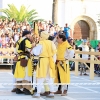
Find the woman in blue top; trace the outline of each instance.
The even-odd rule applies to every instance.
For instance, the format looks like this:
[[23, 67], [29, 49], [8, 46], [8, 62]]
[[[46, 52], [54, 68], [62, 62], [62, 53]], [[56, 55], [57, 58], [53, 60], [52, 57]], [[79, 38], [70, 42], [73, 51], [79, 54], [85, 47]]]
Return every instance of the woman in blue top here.
[[70, 35], [69, 32], [70, 28], [69, 28], [67, 23], [66, 22], [64, 29], [65, 35], [67, 40], [69, 36]]

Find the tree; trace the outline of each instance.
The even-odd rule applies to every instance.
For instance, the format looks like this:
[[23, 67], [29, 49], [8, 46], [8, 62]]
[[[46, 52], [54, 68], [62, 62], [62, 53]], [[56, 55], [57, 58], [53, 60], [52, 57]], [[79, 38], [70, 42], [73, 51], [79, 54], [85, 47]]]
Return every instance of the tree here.
[[29, 11], [28, 12], [28, 8], [26, 8], [23, 4], [20, 8], [20, 10], [17, 9], [14, 4], [8, 4], [8, 7], [10, 8], [6, 9], [8, 8], [4, 9], [0, 9], [0, 12], [2, 12], [6, 15], [4, 16], [0, 16], [3, 18], [4, 17], [8, 19], [8, 20], [13, 19], [17, 20], [15, 21], [19, 23], [20, 22], [22, 22], [26, 20], [29, 22], [33, 21], [34, 20], [39, 20], [37, 19], [38, 15], [37, 17], [38, 14], [35, 9], [33, 9]]
[[53, 1], [52, 14], [52, 20], [54, 24], [57, 24], [58, 22], [58, 0], [53, 0]]

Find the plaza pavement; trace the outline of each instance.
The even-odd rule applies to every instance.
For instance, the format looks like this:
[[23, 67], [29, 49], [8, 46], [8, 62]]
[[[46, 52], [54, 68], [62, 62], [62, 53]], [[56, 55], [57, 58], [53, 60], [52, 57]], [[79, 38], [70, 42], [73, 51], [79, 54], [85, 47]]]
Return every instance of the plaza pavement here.
[[[28, 96], [23, 94], [17, 95], [19, 94], [13, 93], [11, 91], [12, 87], [13, 86], [9, 85], [8, 86], [4, 84], [8, 83], [12, 83], [12, 76], [13, 78], [11, 71], [6, 71], [0, 70], [0, 100], [53, 100], [51, 99], [56, 100], [100, 100], [100, 77], [95, 76], [95, 79], [94, 80], [90, 80], [89, 77], [90, 76], [75, 76], [73, 71], [72, 73], [71, 71], [71, 85], [70, 83], [69, 88], [67, 96], [63, 96], [63, 97], [59, 95], [55, 95], [55, 97], [53, 98], [48, 98], [44, 97], [38, 98], [32, 98], [32, 96], [28, 95]], [[55, 86], [55, 91], [57, 90], [57, 86]]]

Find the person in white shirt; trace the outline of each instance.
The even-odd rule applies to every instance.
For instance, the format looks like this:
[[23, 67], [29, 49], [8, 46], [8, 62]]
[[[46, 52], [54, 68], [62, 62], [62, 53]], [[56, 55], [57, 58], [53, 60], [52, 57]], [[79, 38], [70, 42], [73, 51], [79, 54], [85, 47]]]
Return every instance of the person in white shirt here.
[[50, 94], [46, 97], [54, 97], [54, 89], [53, 85], [55, 76], [55, 67], [56, 57], [53, 56], [56, 56], [56, 47], [54, 43], [52, 41], [48, 40], [49, 35], [48, 32], [44, 31], [42, 31], [41, 34], [39, 44], [37, 44], [37, 46], [33, 48], [33, 51], [32, 49], [31, 54], [33, 54], [39, 56], [39, 61], [37, 65], [36, 75], [37, 83], [37, 91], [36, 95], [33, 96], [33, 98], [37, 98], [40, 97], [41, 89], [41, 85], [39, 85], [39, 83], [43, 84], [44, 82], [46, 83], [50, 83], [48, 84], [50, 89]]
[[[81, 76], [83, 72], [84, 75], [88, 75], [86, 73], [86, 65], [83, 63], [81, 63], [80, 68], [80, 74]], [[89, 48], [86, 41], [84, 43], [83, 41], [82, 50], [83, 51], [89, 52]], [[88, 54], [82, 54], [82, 59], [88, 60], [89, 56]]]

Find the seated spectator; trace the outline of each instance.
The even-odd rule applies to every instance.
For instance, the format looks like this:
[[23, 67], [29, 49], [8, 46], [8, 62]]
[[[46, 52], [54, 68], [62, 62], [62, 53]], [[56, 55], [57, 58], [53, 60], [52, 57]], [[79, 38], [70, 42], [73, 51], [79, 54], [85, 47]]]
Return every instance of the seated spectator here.
[[[7, 56], [5, 55], [10, 56], [9, 53], [9, 51], [2, 51], [1, 54], [3, 56]], [[6, 60], [7, 63], [9, 63], [9, 59], [7, 58], [2, 58], [1, 61], [3, 64]], [[1, 48], [5, 48], [8, 49], [9, 47], [9, 45], [7, 43], [5, 47], [4, 46]]]
[[0, 47], [2, 47], [2, 40], [0, 35]]
[[6, 44], [7, 42], [4, 34], [2, 34], [1, 37], [2, 47], [5, 48], [6, 48]]

